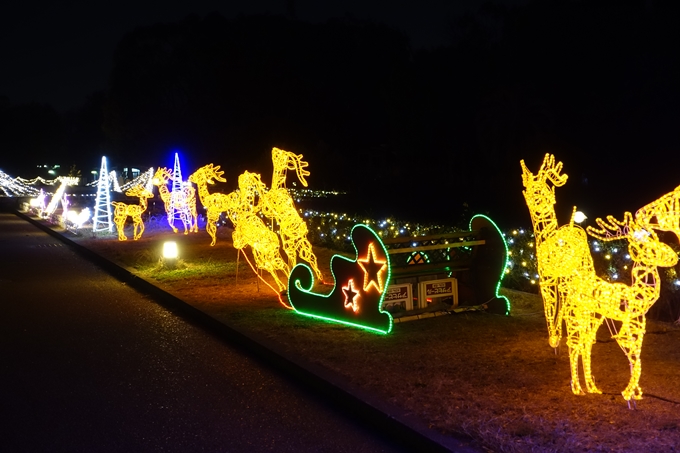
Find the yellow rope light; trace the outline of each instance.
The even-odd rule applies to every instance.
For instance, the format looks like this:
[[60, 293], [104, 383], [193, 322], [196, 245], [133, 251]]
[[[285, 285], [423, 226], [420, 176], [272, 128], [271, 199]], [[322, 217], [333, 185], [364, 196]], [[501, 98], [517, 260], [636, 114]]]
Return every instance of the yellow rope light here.
[[[247, 171], [238, 177], [239, 192], [237, 196], [230, 194], [231, 204], [227, 207], [228, 214], [234, 224], [234, 231], [232, 235], [233, 245], [238, 251], [249, 245], [252, 249], [256, 267], [269, 272], [281, 292], [286, 291], [290, 267], [285, 263], [280, 254], [280, 244], [277, 234], [268, 228], [263, 221], [257, 214], [258, 207], [254, 202], [254, 193], [258, 185], [259, 175]], [[279, 276], [277, 272], [284, 272], [286, 284]]]
[[220, 170], [220, 166], [215, 166], [211, 163], [195, 171], [189, 178], [190, 181], [197, 185], [199, 197], [206, 211], [207, 218], [206, 225], [206, 230], [212, 239], [211, 246], [214, 246], [216, 242], [216, 232], [217, 228], [216, 223], [221, 213], [227, 211], [229, 206], [233, 203], [226, 194], [217, 192], [212, 194], [208, 190], [208, 184], [213, 184], [217, 181], [226, 183], [226, 179], [222, 177], [224, 171]]
[[[640, 358], [645, 328], [645, 314], [660, 295], [658, 266], [674, 266], [679, 257], [668, 245], [661, 243], [650, 222], [651, 217], [640, 216], [636, 221], [628, 211], [621, 222], [609, 215], [606, 221], [596, 219], [599, 228], [587, 227], [589, 235], [605, 241], [627, 238], [629, 254], [633, 262], [630, 285], [608, 282], [595, 275], [587, 243], [587, 237], [581, 228], [573, 225], [573, 214], [570, 224], [558, 228], [554, 208], [555, 201], [554, 187], [564, 185], [568, 175], [560, 175], [562, 163], [555, 164], [554, 156], [547, 154], [539, 171], [535, 177], [522, 162], [524, 194], [534, 225], [541, 290], [544, 302], [551, 346], [556, 347], [560, 341], [562, 319], [566, 327], [572, 380], [571, 387], [575, 394], [583, 394], [578, 371], [579, 357], [582, 361], [586, 392], [601, 393], [593, 380], [591, 368], [591, 353], [598, 329], [606, 319], [621, 321], [620, 331], [613, 336], [630, 361], [631, 377], [622, 394], [626, 401], [639, 399], [643, 396], [639, 383], [641, 372]], [[647, 206], [657, 206], [656, 202]]]
[[153, 184], [159, 187], [159, 195], [164, 203], [169, 225], [176, 234], [178, 230], [174, 225], [174, 213], [173, 209], [179, 210], [180, 218], [184, 226], [184, 234], [198, 231], [197, 220], [196, 197], [196, 190], [189, 184], [183, 186], [181, 192], [172, 192], [168, 189], [167, 184], [172, 178], [172, 173], [168, 168], [159, 167], [152, 179]]
[[306, 178], [310, 173], [306, 168], [309, 164], [303, 160], [303, 154], [299, 155], [274, 147], [272, 151], [273, 174], [271, 188], [267, 191], [263, 183], [259, 193], [262, 213], [267, 217], [275, 220], [278, 224], [283, 248], [288, 258], [288, 264], [290, 268], [296, 266], [298, 256], [307, 262], [315, 273], [318, 280], [323, 281], [323, 277], [317, 263], [317, 259], [313, 251], [312, 246], [307, 237], [308, 227], [300, 215], [291, 196], [286, 187], [286, 176], [288, 170], [295, 170], [299, 179], [303, 186], [307, 186]]
[[680, 240], [680, 185], [671, 192], [666, 194], [649, 204], [639, 209], [635, 214], [636, 221], [641, 222], [646, 225], [657, 230], [674, 232]]
[[128, 240], [124, 232], [124, 228], [128, 215], [133, 220], [133, 236], [134, 240], [138, 240], [142, 235], [145, 228], [141, 216], [146, 210], [148, 206], [148, 199], [154, 197], [152, 193], [142, 186], [135, 186], [126, 192], [127, 196], [139, 198], [139, 205], [128, 204], [120, 202], [111, 202], [115, 208], [114, 213], [114, 221], [117, 227], [119, 240], [122, 241]]

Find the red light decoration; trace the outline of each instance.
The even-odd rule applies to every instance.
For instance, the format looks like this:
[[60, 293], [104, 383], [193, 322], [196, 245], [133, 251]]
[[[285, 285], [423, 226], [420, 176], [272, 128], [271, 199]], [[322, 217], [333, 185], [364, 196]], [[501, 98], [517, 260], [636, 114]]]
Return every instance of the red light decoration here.
[[355, 314], [359, 309], [359, 302], [358, 300], [359, 296], [358, 292], [354, 290], [354, 279], [349, 279], [347, 286], [343, 287], [342, 289], [345, 296], [344, 306], [349, 309], [350, 307]]

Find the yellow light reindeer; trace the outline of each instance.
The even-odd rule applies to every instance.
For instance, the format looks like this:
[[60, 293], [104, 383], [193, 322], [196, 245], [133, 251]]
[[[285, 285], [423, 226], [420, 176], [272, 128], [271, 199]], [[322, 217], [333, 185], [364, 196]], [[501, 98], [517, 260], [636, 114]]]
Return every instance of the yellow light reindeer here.
[[123, 241], [127, 240], [124, 231], [125, 224], [128, 216], [133, 220], [133, 236], [134, 240], [138, 240], [142, 236], [144, 229], [144, 225], [141, 216], [146, 210], [148, 206], [148, 199], [153, 197], [153, 193], [147, 190], [144, 186], [139, 185], [133, 187], [126, 192], [127, 196], [139, 198], [139, 204], [128, 204], [121, 202], [111, 202], [114, 207], [114, 221], [117, 227], [119, 240]]
[[[628, 251], [633, 263], [631, 273], [632, 285], [607, 282], [593, 274], [579, 273], [570, 281], [569, 298], [569, 305], [573, 307], [573, 319], [566, 319], [572, 376], [572, 380], [578, 379], [578, 358], [580, 354], [586, 368], [586, 361], [590, 361], [590, 350], [595, 342], [595, 336], [597, 328], [593, 328], [593, 319], [597, 318], [601, 323], [604, 318], [621, 322], [619, 332], [613, 336], [626, 355], [630, 363], [631, 375], [629, 382], [622, 394], [626, 401], [642, 398], [642, 391], [639, 385], [641, 370], [640, 358], [646, 323], [646, 314], [659, 297], [660, 293], [658, 266], [665, 267], [675, 266], [679, 258], [670, 246], [661, 242], [655, 231], [634, 220], [630, 212], [626, 212], [622, 222], [609, 215], [606, 222], [601, 219], [595, 219], [600, 228], [587, 227], [589, 234], [604, 241], [610, 241], [624, 238], [628, 240]], [[588, 391], [600, 393], [593, 382]], [[572, 336], [578, 341], [569, 341]]]
[[[288, 277], [290, 273], [290, 268], [280, 256], [280, 244], [278, 235], [267, 227], [264, 222], [258, 215], [258, 206], [255, 202], [256, 185], [262, 184], [257, 174], [246, 171], [238, 177], [239, 193], [228, 194], [230, 203], [227, 209], [228, 214], [234, 225], [234, 230], [232, 236], [233, 246], [238, 250], [244, 249], [247, 245], [251, 247], [257, 268], [269, 272], [277, 286], [280, 293], [286, 290]], [[280, 272], [286, 275], [283, 282], [278, 273]]]
[[539, 284], [543, 301], [549, 336], [549, 345], [554, 348], [558, 348], [562, 335], [562, 322], [565, 312], [566, 294], [570, 280], [576, 272], [594, 273], [594, 267], [585, 231], [573, 223], [573, 216], [569, 224], [559, 227], [554, 208], [555, 202], [555, 188], [564, 185], [569, 176], [561, 173], [562, 163], [556, 163], [554, 155], [546, 154], [538, 172], [535, 176], [528, 169], [523, 161], [521, 161], [523, 183], [525, 188], [523, 192], [532, 220], [534, 231], [538, 271], [540, 278]]
[[323, 277], [320, 271], [310, 242], [307, 237], [308, 229], [306, 224], [299, 214], [293, 200], [286, 187], [287, 170], [295, 170], [300, 181], [306, 188], [307, 184], [306, 178], [310, 173], [306, 169], [308, 162], [304, 161], [302, 156], [274, 147], [272, 151], [273, 172], [271, 188], [267, 190], [262, 189], [259, 201], [263, 215], [278, 222], [283, 249], [288, 258], [288, 264], [290, 268], [295, 266], [299, 257], [306, 261], [315, 273], [319, 281], [323, 281]]
[[167, 184], [172, 178], [172, 172], [167, 168], [163, 167], [159, 167], [152, 180], [153, 184], [159, 187], [159, 195], [164, 203], [169, 225], [176, 234], [178, 231], [174, 224], [174, 216], [173, 209], [177, 209], [184, 227], [184, 234], [198, 231], [197, 221], [196, 198], [196, 190], [190, 185], [183, 186], [182, 192], [172, 192], [168, 189]]
[[211, 194], [208, 190], [208, 184], [213, 184], [217, 181], [226, 183], [226, 179], [222, 177], [224, 171], [220, 170], [220, 166], [214, 166], [212, 163], [200, 168], [189, 177], [189, 180], [197, 185], [200, 200], [207, 212], [206, 230], [212, 239], [211, 246], [214, 246], [216, 242], [216, 232], [217, 228], [216, 223], [221, 213], [226, 212], [233, 203], [226, 194], [216, 192]]
[[657, 266], [669, 267], [677, 263], [678, 255], [668, 246], [660, 242], [653, 229], [650, 216], [640, 216], [644, 221], [633, 220], [631, 213], [625, 213], [622, 223], [610, 216], [607, 223], [600, 219], [595, 220], [600, 228], [588, 227], [588, 233], [597, 238], [608, 241], [624, 238], [628, 240], [629, 255], [634, 263], [631, 273], [633, 284], [610, 283], [596, 276], [584, 231], [572, 222], [558, 228], [554, 208], [555, 201], [554, 187], [564, 185], [568, 175], [560, 175], [562, 163], [555, 164], [554, 156], [547, 154], [540, 169], [535, 177], [522, 162], [524, 194], [534, 224], [540, 282], [549, 333], [549, 343], [556, 348], [560, 343], [562, 319], [566, 325], [572, 381], [570, 386], [575, 394], [583, 393], [578, 372], [579, 357], [582, 363], [586, 390], [591, 393], [601, 393], [594, 383], [591, 370], [591, 353], [598, 328], [607, 319], [621, 322], [620, 331], [614, 337], [629, 359], [631, 370], [629, 383], [622, 393], [626, 401], [641, 399], [642, 393], [639, 384], [641, 369], [640, 355], [645, 329], [645, 315], [659, 296], [659, 275]]

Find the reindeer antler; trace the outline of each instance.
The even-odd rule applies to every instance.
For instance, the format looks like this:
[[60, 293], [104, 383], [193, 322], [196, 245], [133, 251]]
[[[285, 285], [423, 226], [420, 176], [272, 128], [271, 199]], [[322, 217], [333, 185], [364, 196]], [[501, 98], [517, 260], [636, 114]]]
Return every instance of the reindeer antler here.
[[125, 193], [127, 196], [134, 197], [144, 197], [149, 198], [153, 197], [153, 193], [149, 192], [144, 186], [140, 185], [136, 185], [131, 188]]
[[624, 238], [629, 234], [630, 230], [636, 228], [636, 224], [631, 213], [629, 212], [625, 212], [623, 221], [620, 221], [608, 214], [606, 222], [600, 218], [596, 218], [596, 222], [600, 228], [595, 228], [591, 226], [587, 226], [587, 232], [592, 236], [604, 241], [611, 241]]
[[209, 183], [212, 184], [214, 183], [213, 178], [218, 181], [222, 182], [226, 182], [226, 178], [222, 177], [224, 173], [224, 171], [220, 170], [220, 166], [213, 166], [213, 164], [210, 164], [208, 170], [209, 170], [211, 174], [209, 176]]
[[561, 186], [565, 184], [568, 178], [567, 174], [561, 174], [563, 163], [561, 162], [555, 162], [555, 156], [549, 153], [544, 156], [543, 161], [535, 177], [526, 166], [523, 159], [520, 162], [523, 172], [522, 176], [524, 185], [526, 187], [534, 182], [545, 181], [549, 180], [556, 186]]
[[164, 167], [159, 167], [156, 172], [153, 178], [153, 183], [156, 185], [163, 184], [168, 181], [171, 177], [171, 172], [168, 168]]
[[310, 175], [310, 172], [305, 168], [309, 165], [307, 161], [302, 160], [303, 156], [302, 154], [298, 155], [294, 155], [297, 161], [297, 166], [296, 170], [299, 180], [306, 188], [308, 184], [305, 178]]

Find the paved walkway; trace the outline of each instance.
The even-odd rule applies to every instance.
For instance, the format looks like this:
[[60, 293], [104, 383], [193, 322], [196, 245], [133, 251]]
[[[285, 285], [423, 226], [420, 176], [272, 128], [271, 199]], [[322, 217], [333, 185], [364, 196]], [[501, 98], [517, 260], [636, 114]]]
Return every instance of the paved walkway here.
[[103, 452], [167, 451], [386, 452], [401, 450], [398, 446], [320, 400], [312, 394], [264, 364], [168, 311], [76, 254], [69, 247], [13, 214], [0, 212], [0, 451]]

